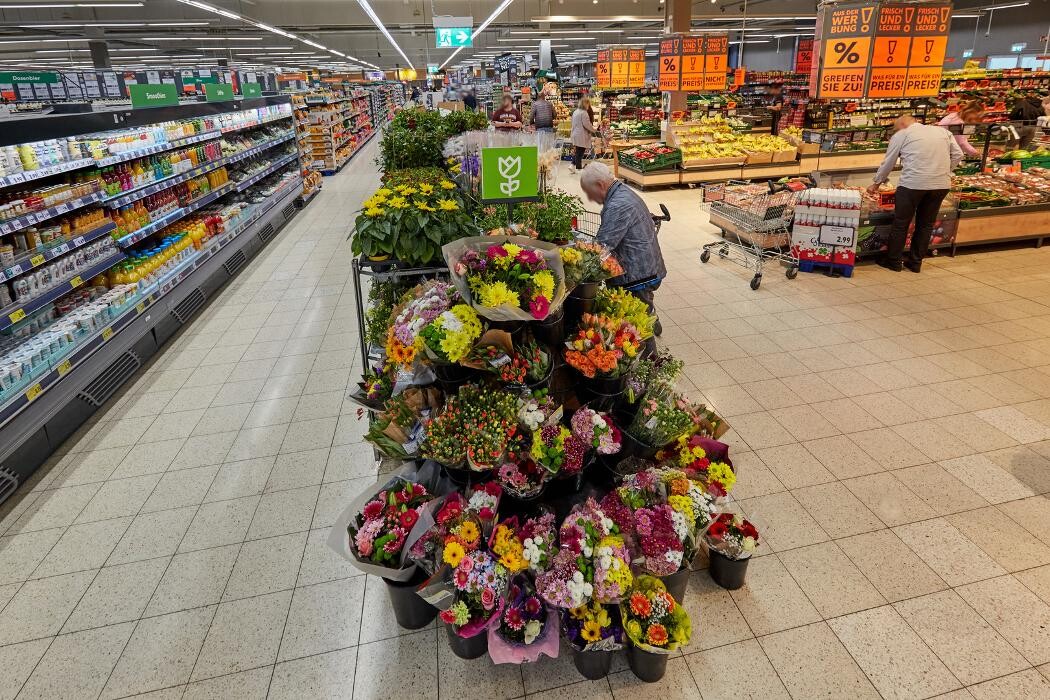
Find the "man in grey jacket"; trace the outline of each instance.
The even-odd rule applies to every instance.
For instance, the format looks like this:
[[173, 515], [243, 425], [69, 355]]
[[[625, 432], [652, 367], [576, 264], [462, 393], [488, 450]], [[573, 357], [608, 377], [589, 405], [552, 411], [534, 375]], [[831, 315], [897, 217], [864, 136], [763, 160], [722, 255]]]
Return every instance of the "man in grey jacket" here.
[[554, 111], [553, 106], [547, 99], [546, 95], [541, 91], [533, 103], [528, 123], [536, 128], [536, 130], [549, 131], [553, 131], [554, 121]]
[[[581, 173], [581, 187], [591, 201], [602, 205], [602, 220], [597, 235], [597, 241], [611, 250], [624, 270], [623, 276], [609, 280], [608, 284], [626, 289], [646, 303], [650, 310], [655, 312], [654, 295], [666, 274], [666, 268], [659, 245], [652, 216], [646, 204], [637, 193], [615, 178], [611, 170], [602, 163], [592, 162]], [[656, 335], [660, 335], [660, 322], [656, 322]]]

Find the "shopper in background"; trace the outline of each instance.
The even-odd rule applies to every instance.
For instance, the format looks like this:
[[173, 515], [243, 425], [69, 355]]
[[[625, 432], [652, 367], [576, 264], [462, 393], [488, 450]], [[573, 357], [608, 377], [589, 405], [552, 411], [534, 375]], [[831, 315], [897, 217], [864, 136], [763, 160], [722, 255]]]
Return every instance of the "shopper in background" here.
[[552, 105], [547, 98], [545, 91], [541, 90], [537, 95], [536, 99], [533, 103], [528, 123], [538, 131], [543, 131], [552, 132], [554, 125], [554, 110]]
[[570, 136], [574, 147], [573, 162], [570, 168], [570, 172], [574, 173], [582, 167], [582, 160], [584, 153], [592, 147], [592, 137], [597, 133], [593, 127], [590, 114], [590, 100], [586, 97], [582, 97], [572, 115]]
[[[607, 166], [598, 162], [592, 162], [582, 171], [580, 185], [590, 201], [602, 205], [601, 222], [597, 235], [597, 241], [611, 250], [624, 270], [624, 275], [607, 281], [609, 285], [625, 289], [646, 303], [651, 312], [655, 313], [654, 296], [667, 272], [658, 241], [652, 216], [642, 198], [627, 185], [617, 180]], [[647, 345], [648, 352], [655, 351], [655, 343], [651, 338]], [[661, 327], [658, 319], [655, 328], [656, 335], [660, 335]]]
[[1044, 97], [1041, 103], [1044, 113], [1042, 116], [1037, 119], [1037, 126], [1044, 128], [1050, 126], [1050, 96]]
[[[879, 261], [879, 265], [899, 273], [905, 266], [913, 272], [920, 272], [923, 259], [927, 253], [932, 230], [941, 204], [949, 191], [951, 174], [963, 157], [961, 147], [947, 130], [938, 126], [918, 123], [912, 115], [903, 115], [895, 121], [896, 132], [889, 141], [886, 156], [875, 175], [873, 184], [868, 188], [871, 193], [877, 193], [881, 184], [886, 182], [899, 158], [902, 169], [895, 195], [895, 211], [891, 234], [885, 258]], [[914, 217], [915, 224], [908, 261], [902, 259], [909, 228]]]
[[769, 102], [767, 107], [772, 114], [771, 135], [776, 136], [779, 132], [779, 128], [784, 104], [783, 87], [781, 83], [774, 82], [769, 85], [768, 92], [768, 98]]
[[[936, 124], [939, 126], [946, 127], [954, 125], [979, 124], [982, 120], [984, 112], [984, 105], [978, 101], [973, 101], [964, 105], [957, 111], [949, 113]], [[965, 156], [979, 156], [978, 151], [970, 143], [967, 135], [959, 133], [954, 135], [955, 139]]]
[[1024, 122], [1024, 124], [1015, 126], [1020, 138], [1015, 142], [1011, 142], [1008, 147], [1027, 149], [1034, 139], [1037, 130], [1035, 125], [1039, 117], [1044, 115], [1044, 109], [1040, 97], [1033, 92], [1017, 99], [1009, 115], [1009, 120], [1017, 122]]
[[517, 130], [522, 128], [522, 123], [520, 111], [514, 106], [513, 97], [509, 94], [504, 94], [499, 108], [492, 113], [491, 121], [497, 130]]
[[464, 90], [462, 94], [462, 99], [465, 109], [468, 110], [473, 111], [477, 109], [477, 100], [473, 90]]

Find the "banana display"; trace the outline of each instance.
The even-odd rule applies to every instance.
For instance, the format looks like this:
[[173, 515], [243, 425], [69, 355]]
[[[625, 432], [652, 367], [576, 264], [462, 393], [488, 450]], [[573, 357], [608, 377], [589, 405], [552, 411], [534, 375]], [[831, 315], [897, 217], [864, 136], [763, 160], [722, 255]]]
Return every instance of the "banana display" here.
[[731, 122], [719, 116], [714, 116], [688, 122], [677, 122], [672, 127], [675, 144], [681, 148], [683, 159], [687, 161], [737, 158], [742, 159], [749, 153], [770, 153], [794, 150], [794, 146], [783, 138], [777, 136], [742, 133], [733, 129]]

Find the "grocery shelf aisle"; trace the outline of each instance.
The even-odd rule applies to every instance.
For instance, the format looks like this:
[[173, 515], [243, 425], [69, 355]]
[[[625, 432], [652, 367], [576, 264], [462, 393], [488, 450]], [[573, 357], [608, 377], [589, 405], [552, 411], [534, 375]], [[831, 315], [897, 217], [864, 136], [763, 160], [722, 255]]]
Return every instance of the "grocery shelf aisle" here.
[[[1041, 693], [1050, 675], [1050, 275], [1050, 250], [1028, 248], [929, 260], [919, 276], [864, 265], [851, 280], [801, 274], [793, 282], [771, 272], [756, 293], [741, 267], [698, 261], [698, 245], [713, 239], [693, 189], [645, 192], [651, 210], [667, 203], [673, 218], [660, 235], [670, 274], [656, 297], [665, 332], [661, 342], [687, 363], [682, 388], [708, 402], [734, 426], [727, 436], [740, 477], [733, 496], [765, 535], [743, 589], [729, 593], [698, 572], [685, 603], [693, 620], [694, 639], [656, 687], [643, 687], [620, 660], [607, 680], [583, 683], [568, 657], [515, 667], [453, 657], [438, 628], [409, 633], [396, 627], [381, 580], [364, 576], [330, 552], [324, 542], [336, 514], [375, 476], [370, 449], [360, 441], [364, 426], [343, 394], [360, 371], [347, 234], [359, 202], [377, 187], [374, 141], [302, 211], [91, 425], [85, 427], [0, 512], [0, 690], [0, 697], [116, 698], [146, 693], [152, 698], [623, 698], [648, 693], [670, 697], [928, 697], [970, 686], [975, 697], [1024, 697]], [[578, 177], [562, 171], [556, 185], [578, 193]]]

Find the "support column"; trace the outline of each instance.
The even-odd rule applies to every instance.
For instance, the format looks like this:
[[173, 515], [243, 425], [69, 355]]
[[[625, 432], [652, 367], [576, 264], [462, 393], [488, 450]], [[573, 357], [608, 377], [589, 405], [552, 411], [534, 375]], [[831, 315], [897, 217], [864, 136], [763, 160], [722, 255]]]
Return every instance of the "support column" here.
[[111, 61], [107, 43], [103, 40], [89, 40], [88, 45], [93, 66], [95, 69], [111, 69]]
[[[664, 4], [665, 8], [665, 32], [670, 33], [677, 33], [688, 34], [691, 30], [691, 20], [692, 0], [666, 0]], [[686, 110], [686, 100], [687, 92], [673, 91], [670, 94], [670, 111]]]

